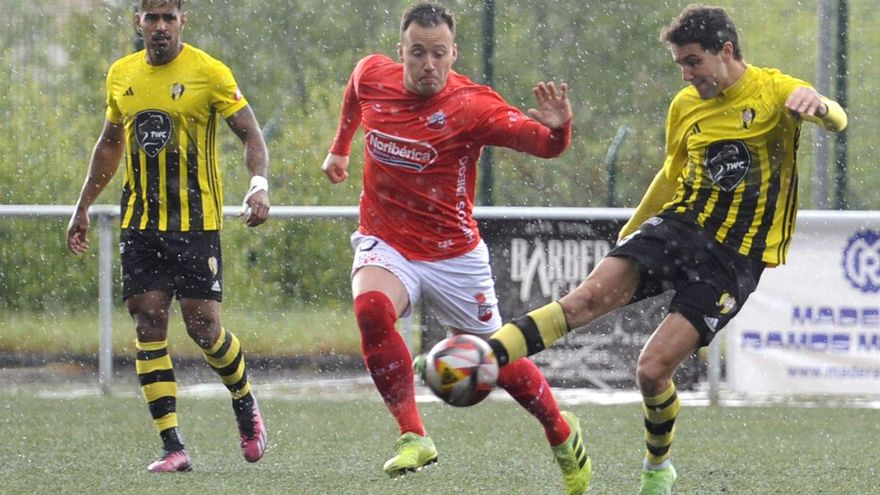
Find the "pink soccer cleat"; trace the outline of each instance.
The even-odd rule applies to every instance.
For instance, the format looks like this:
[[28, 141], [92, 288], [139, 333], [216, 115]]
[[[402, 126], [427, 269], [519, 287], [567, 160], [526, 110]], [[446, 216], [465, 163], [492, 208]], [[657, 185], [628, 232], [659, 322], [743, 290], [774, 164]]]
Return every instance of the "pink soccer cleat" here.
[[263, 457], [267, 443], [267, 435], [259, 407], [254, 397], [252, 408], [236, 414], [237, 421], [241, 439], [240, 445], [244, 458], [249, 462], [253, 463], [258, 461]]
[[189, 471], [193, 468], [189, 457], [185, 450], [180, 450], [178, 451], [166, 451], [160, 459], [150, 464], [147, 468], [148, 471], [153, 472], [162, 472], [160, 473], [172, 472]]

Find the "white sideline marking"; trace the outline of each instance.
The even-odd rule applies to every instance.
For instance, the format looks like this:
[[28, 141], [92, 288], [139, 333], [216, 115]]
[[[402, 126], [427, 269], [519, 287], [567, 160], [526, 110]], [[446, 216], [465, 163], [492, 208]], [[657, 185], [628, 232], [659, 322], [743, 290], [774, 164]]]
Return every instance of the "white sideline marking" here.
[[[381, 400], [368, 375], [344, 378], [291, 378], [255, 383], [255, 389], [259, 398], [295, 401]], [[739, 395], [728, 392], [723, 394], [719, 405], [723, 407], [780, 406], [815, 408], [820, 407], [836, 407], [880, 409], [880, 398], [873, 396], [856, 397], [850, 396], [793, 397], [773, 396]], [[641, 404], [641, 396], [637, 390], [618, 390], [608, 391], [595, 389], [553, 388], [554, 395], [561, 405], [568, 406], [585, 404], [608, 405]], [[77, 387], [62, 386], [52, 389], [43, 388], [34, 393], [31, 387], [15, 387], [11, 393], [33, 393], [36, 397], [46, 399], [69, 399], [101, 396], [101, 391], [97, 385], [85, 385]], [[228, 391], [221, 383], [203, 383], [188, 385], [179, 385], [179, 396], [196, 397], [228, 397]], [[707, 391], [680, 391], [679, 396], [683, 405], [690, 407], [699, 406], [705, 407], [710, 405]], [[416, 386], [416, 399], [418, 403], [441, 402], [426, 386]], [[114, 395], [120, 397], [140, 397], [140, 392], [134, 385], [124, 390], [114, 390]], [[511, 397], [502, 390], [496, 390], [486, 400], [513, 401]]]

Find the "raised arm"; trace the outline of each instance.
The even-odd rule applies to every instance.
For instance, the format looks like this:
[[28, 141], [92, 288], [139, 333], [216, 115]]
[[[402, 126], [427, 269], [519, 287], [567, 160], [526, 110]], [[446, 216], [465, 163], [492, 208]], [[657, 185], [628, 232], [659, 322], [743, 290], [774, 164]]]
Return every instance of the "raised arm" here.
[[89, 247], [87, 236], [89, 225], [88, 210], [115, 174], [117, 170], [124, 151], [124, 128], [122, 124], [117, 124], [105, 119], [102, 132], [92, 152], [88, 171], [74, 210], [67, 228], [67, 247], [73, 254], [81, 254], [87, 251]]
[[255, 227], [267, 221], [270, 206], [268, 194], [268, 183], [267, 179], [268, 167], [268, 151], [263, 135], [253, 111], [248, 105], [226, 119], [228, 125], [241, 140], [244, 146], [244, 161], [251, 175], [250, 187], [243, 202], [246, 206], [244, 211], [245, 223], [248, 227]]
[[547, 82], [540, 81], [536, 85], [533, 90], [536, 99], [537, 107], [528, 109], [527, 113], [530, 117], [551, 129], [558, 129], [569, 123], [573, 119], [573, 114], [568, 96], [568, 88], [567, 83], [561, 83], [558, 91], [553, 81]]
[[529, 118], [525, 118], [518, 110], [508, 105], [497, 95], [500, 105], [496, 104], [481, 119], [483, 124], [477, 128], [474, 137], [476, 141], [487, 145], [502, 146], [543, 158], [553, 158], [562, 154], [570, 144], [571, 136], [571, 124], [573, 115], [568, 97], [568, 84], [562, 83], [558, 90], [553, 82], [538, 82], [534, 89], [537, 106], [527, 111]]

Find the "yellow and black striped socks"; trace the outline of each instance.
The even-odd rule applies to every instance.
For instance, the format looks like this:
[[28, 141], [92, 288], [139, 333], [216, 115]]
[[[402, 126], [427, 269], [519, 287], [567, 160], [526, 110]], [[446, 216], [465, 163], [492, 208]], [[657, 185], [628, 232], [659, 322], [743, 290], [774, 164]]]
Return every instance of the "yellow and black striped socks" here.
[[674, 383], [670, 382], [669, 387], [659, 395], [652, 397], [643, 397], [643, 410], [645, 419], [646, 465], [650, 467], [657, 467], [664, 464], [670, 458], [670, 450], [675, 431], [675, 420], [680, 408], [680, 403]]
[[166, 451], [182, 450], [184, 447], [182, 438], [180, 434], [176, 408], [177, 385], [175, 380], [171, 358], [167, 350], [167, 340], [155, 342], [137, 342], [136, 371], [143, 395], [148, 405], [154, 423], [163, 441], [163, 446]]
[[500, 366], [521, 358], [535, 354], [548, 347], [568, 333], [569, 329], [562, 307], [558, 302], [554, 301], [506, 324], [491, 336], [489, 342], [494, 352]]
[[220, 377], [222, 382], [231, 393], [234, 404], [238, 401], [249, 396], [251, 389], [247, 374], [246, 364], [240, 344], [236, 336], [225, 328], [221, 328], [220, 335], [215, 344], [209, 349], [202, 350], [208, 363]]

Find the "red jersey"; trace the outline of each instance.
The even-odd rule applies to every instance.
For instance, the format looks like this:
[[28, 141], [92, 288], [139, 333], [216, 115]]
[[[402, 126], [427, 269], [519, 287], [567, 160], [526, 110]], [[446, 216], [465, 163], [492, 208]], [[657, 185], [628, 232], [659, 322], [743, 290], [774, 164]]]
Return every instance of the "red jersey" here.
[[549, 129], [508, 104], [490, 87], [477, 84], [452, 70], [444, 88], [431, 97], [419, 96], [404, 87], [403, 66], [384, 55], [371, 55], [361, 60], [354, 69], [346, 87], [339, 125], [330, 153], [348, 157], [352, 138], [360, 124], [364, 129], [365, 164], [363, 189], [360, 200], [360, 232], [380, 238], [411, 260], [436, 261], [461, 255], [473, 249], [480, 241], [479, 229], [472, 215], [478, 159], [484, 145], [503, 146], [546, 158], [559, 156], [569, 145], [571, 132], [570, 123], [556, 130]]

